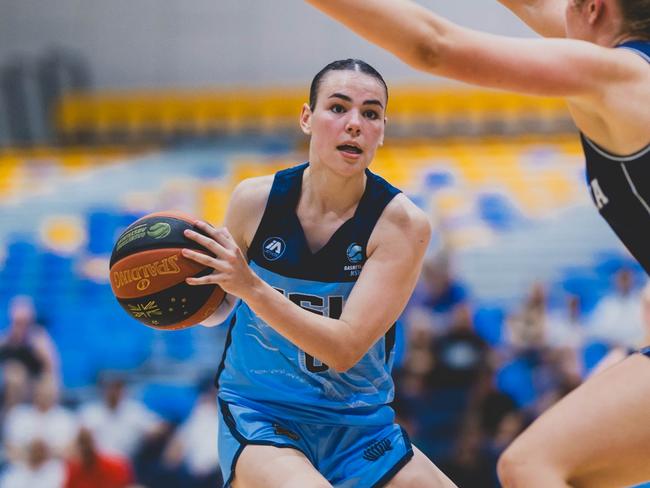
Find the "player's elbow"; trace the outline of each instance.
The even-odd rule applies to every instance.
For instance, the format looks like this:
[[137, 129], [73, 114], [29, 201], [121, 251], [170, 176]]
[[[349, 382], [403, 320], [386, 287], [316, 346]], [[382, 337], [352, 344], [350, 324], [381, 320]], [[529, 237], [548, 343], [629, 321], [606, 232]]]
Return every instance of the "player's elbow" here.
[[426, 22], [419, 28], [413, 34], [410, 53], [406, 62], [416, 69], [429, 72], [435, 72], [441, 68], [445, 57], [445, 53], [448, 43], [445, 37], [449, 35], [446, 28], [437, 21]]
[[338, 373], [345, 373], [354, 367], [363, 357], [366, 351], [356, 346], [350, 342], [345, 343], [338, 348], [330, 366]]

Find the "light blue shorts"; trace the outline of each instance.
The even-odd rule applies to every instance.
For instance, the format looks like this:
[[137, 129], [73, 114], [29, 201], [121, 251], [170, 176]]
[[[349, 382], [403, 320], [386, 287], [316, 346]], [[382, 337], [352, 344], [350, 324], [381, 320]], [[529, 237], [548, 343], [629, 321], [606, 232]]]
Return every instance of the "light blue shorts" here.
[[282, 448], [293, 448], [303, 453], [316, 469], [336, 488], [371, 488], [383, 486], [414, 456], [407, 433], [398, 425], [393, 423], [383, 426], [336, 426], [300, 423], [275, 417], [251, 408], [219, 400], [219, 434], [218, 445], [221, 468], [226, 488], [230, 487], [238, 458], [246, 445], [267, 445]]

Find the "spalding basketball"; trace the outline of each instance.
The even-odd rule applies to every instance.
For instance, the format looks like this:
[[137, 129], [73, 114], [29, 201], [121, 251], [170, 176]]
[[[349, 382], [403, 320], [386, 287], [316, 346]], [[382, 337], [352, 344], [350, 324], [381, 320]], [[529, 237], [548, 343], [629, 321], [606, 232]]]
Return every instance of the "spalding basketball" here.
[[146, 325], [159, 329], [181, 329], [200, 323], [216, 311], [223, 299], [225, 292], [217, 285], [207, 285], [191, 286], [184, 281], [188, 277], [201, 277], [211, 273], [212, 269], [182, 256], [181, 249], [188, 248], [210, 254], [206, 249], [184, 236], [184, 229], [200, 230], [193, 227], [194, 218], [178, 212], [161, 212], [144, 216], [128, 227], [118, 238], [110, 258], [110, 281], [113, 293], [120, 304], [129, 315]]

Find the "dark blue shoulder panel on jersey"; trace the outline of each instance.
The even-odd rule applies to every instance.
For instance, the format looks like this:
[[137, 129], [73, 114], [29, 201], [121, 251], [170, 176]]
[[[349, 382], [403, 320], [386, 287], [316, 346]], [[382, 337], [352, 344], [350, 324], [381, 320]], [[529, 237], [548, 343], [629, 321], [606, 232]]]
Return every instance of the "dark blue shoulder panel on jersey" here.
[[633, 50], [638, 52], [650, 63], [650, 41], [635, 40], [633, 41], [629, 41], [621, 44], [616, 47], [619, 48], [624, 48]]
[[366, 257], [365, 253], [367, 244], [374, 227], [386, 206], [400, 191], [378, 176], [366, 170], [367, 180], [365, 190], [353, 216], [336, 230], [328, 242], [320, 250], [313, 252], [309, 249], [304, 232], [296, 214], [296, 208], [300, 197], [303, 172], [310, 164], [307, 163], [276, 173], [262, 219], [248, 251], [249, 259], [264, 268], [286, 277], [325, 282], [346, 282], [355, 281], [358, 274], [353, 272], [361, 269]]

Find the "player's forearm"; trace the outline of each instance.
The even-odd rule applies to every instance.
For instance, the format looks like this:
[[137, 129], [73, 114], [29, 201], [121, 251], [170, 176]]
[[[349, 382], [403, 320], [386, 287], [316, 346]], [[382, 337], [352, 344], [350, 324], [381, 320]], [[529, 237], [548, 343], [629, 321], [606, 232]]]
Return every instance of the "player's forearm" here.
[[503, 5], [510, 10], [533, 30], [544, 37], [565, 37], [564, 4], [556, 0], [497, 0]]
[[242, 298], [257, 315], [275, 330], [298, 347], [310, 355], [338, 371], [343, 371], [352, 366], [350, 358], [358, 356], [354, 350], [354, 341], [348, 325], [342, 321], [322, 316], [301, 308], [290, 301], [282, 294], [260, 279], [246, 296]]

